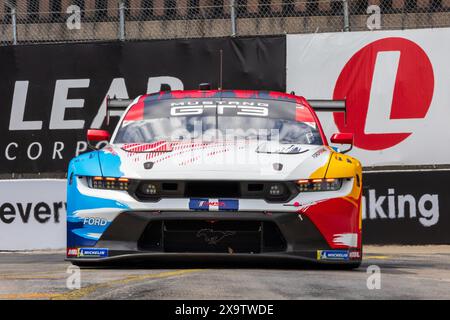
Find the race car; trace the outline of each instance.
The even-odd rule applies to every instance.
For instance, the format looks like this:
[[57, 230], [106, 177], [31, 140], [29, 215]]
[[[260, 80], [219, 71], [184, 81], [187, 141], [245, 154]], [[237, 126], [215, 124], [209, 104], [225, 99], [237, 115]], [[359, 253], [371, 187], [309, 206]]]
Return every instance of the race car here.
[[[122, 108], [123, 113], [112, 135], [107, 130], [89, 129], [86, 137], [94, 150], [72, 159], [69, 165], [67, 179], [67, 259], [76, 265], [172, 258], [203, 259], [286, 259], [352, 268], [359, 267], [362, 258], [361, 221], [362, 167], [358, 160], [345, 154], [351, 147], [354, 136], [350, 133], [336, 133], [331, 138], [331, 143], [351, 145], [343, 152], [329, 145], [315, 111], [345, 112], [345, 101], [308, 100], [298, 95], [270, 91], [214, 90], [208, 89], [186, 91], [164, 91], [140, 96], [133, 100], [108, 100], [108, 111]], [[99, 141], [108, 141], [101, 147], [95, 147]]]

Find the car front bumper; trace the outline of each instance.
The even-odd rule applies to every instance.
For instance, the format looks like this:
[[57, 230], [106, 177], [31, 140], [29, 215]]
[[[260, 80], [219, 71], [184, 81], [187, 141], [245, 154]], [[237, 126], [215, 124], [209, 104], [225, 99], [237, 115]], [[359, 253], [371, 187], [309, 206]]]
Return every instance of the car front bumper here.
[[359, 264], [362, 256], [361, 248], [331, 248], [320, 231], [307, 215], [290, 212], [270, 213], [266, 212], [222, 211], [217, 212], [207, 211], [126, 211], [119, 214], [93, 247], [103, 251], [101, 256], [90, 255], [73, 254], [74, 249], [79, 253], [81, 248], [68, 248], [72, 252], [66, 259], [75, 263], [95, 264], [126, 261], [167, 260], [222, 260], [239, 261], [243, 259], [254, 260], [292, 260], [328, 264]]

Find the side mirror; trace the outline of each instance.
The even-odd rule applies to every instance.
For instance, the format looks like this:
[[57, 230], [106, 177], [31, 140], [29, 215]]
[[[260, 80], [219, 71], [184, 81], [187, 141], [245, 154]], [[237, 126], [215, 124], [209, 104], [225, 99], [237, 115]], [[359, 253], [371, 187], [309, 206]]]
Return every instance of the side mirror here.
[[95, 149], [95, 147], [91, 145], [91, 142], [108, 141], [109, 141], [110, 137], [110, 136], [109, 132], [105, 130], [93, 129], [89, 129], [87, 132], [87, 138], [88, 144], [90, 147]]
[[352, 149], [353, 145], [353, 133], [336, 133], [332, 135], [330, 140], [332, 143], [341, 144], [350, 144], [350, 148], [341, 152], [342, 153], [346, 153], [350, 151]]

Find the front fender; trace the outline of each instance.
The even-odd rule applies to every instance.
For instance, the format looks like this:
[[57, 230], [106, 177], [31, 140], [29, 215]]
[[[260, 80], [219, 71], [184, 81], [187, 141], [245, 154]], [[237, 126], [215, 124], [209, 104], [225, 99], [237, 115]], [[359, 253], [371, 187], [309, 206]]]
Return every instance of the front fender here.
[[82, 154], [74, 158], [70, 161], [68, 171], [68, 175], [69, 181], [72, 176], [102, 176], [102, 172], [100, 167], [98, 151], [93, 151], [86, 153]]

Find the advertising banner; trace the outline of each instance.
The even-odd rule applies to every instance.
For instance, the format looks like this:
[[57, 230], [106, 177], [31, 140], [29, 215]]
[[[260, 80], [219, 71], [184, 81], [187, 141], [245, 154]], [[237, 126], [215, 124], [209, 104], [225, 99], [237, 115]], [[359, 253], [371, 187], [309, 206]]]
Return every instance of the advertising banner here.
[[[225, 89], [267, 89], [285, 91], [285, 69], [286, 63], [285, 36], [277, 37], [204, 39], [134, 42], [115, 42], [105, 43], [38, 45], [0, 47], [0, 103], [2, 110], [0, 121], [0, 173], [65, 172], [71, 158], [87, 149], [86, 129], [105, 127], [105, 96], [121, 98], [134, 98], [142, 94], [160, 91], [161, 84], [168, 84], [172, 90], [197, 89], [200, 83], [211, 83], [212, 88], [218, 88], [221, 77], [223, 81], [221, 87]], [[113, 113], [109, 129], [114, 127], [118, 119], [118, 113]]]
[[450, 40], [450, 28], [431, 29], [366, 32], [353, 32], [294, 35], [287, 35], [287, 91], [293, 91], [310, 99], [346, 99], [348, 113], [324, 113], [319, 115], [328, 137], [334, 132], [353, 132], [355, 147], [350, 154], [360, 159], [365, 167], [376, 166], [450, 164], [450, 131], [448, 127], [450, 116]]
[[38, 179], [34, 180], [0, 180], [0, 250], [24, 250], [47, 249], [57, 249], [64, 248], [66, 241], [66, 180], [61, 180], [51, 179], [45, 180]]
[[412, 245], [435, 244], [450, 244], [450, 189], [448, 185], [450, 178], [450, 170], [435, 171], [387, 172], [363, 173], [364, 196], [363, 205], [363, 243], [368, 244], [407, 244]]

